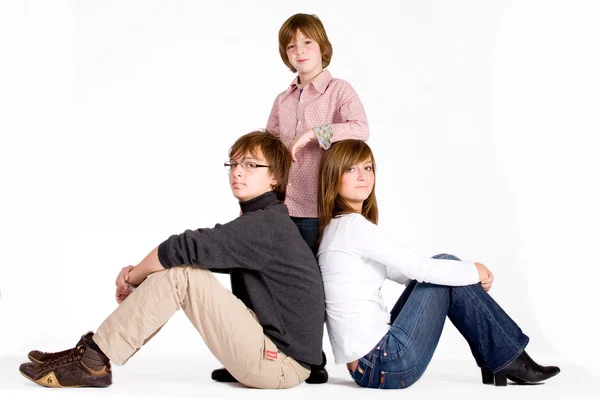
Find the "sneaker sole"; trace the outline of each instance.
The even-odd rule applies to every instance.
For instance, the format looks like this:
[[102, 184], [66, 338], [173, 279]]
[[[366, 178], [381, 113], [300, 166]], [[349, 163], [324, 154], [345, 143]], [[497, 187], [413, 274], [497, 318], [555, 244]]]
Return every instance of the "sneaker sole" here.
[[[63, 388], [63, 387], [58, 381], [53, 371], [49, 373], [43, 377], [37, 380], [32, 379], [32, 378], [20, 371], [20, 373], [30, 381], [45, 387], [49, 387], [56, 388], [56, 387]], [[70, 387], [80, 387], [78, 386], [67, 386]]]
[[25, 374], [21, 371], [19, 371], [22, 375], [30, 381], [45, 387], [56, 388], [73, 388], [90, 387], [103, 388], [111, 385], [104, 386], [86, 385], [81, 385], [63, 386], [60, 384], [53, 371], [47, 374], [43, 377], [37, 380], [35, 380]]

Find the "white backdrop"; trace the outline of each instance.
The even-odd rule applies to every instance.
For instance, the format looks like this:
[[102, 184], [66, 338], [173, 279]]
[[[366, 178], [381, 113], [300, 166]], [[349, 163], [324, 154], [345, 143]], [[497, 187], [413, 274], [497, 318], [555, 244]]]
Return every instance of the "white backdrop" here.
[[[595, 1], [396, 1], [305, 1], [300, 5], [278, 1], [141, 1], [3, 2], [0, 8], [0, 165], [1, 169], [0, 224], [0, 356], [23, 355], [33, 347], [51, 350], [71, 346], [85, 330], [94, 330], [115, 306], [113, 280], [122, 266], [139, 262], [146, 253], [172, 233], [234, 219], [239, 211], [222, 166], [229, 147], [239, 135], [264, 126], [275, 96], [294, 78], [280, 60], [277, 49], [277, 31], [285, 19], [296, 12], [316, 13], [324, 23], [335, 51], [329, 71], [352, 84], [365, 105], [378, 166], [378, 193], [382, 225], [401, 242], [428, 254], [445, 252], [487, 264], [497, 277], [491, 294], [531, 337], [530, 353], [541, 361], [573, 362], [591, 369], [600, 355], [596, 338], [599, 224], [598, 146], [600, 98], [599, 7]], [[191, 351], [206, 352], [190, 324], [180, 314], [147, 346], [154, 352], [182, 353]], [[469, 348], [449, 322], [435, 358], [470, 359]], [[383, 291], [391, 306], [402, 289], [392, 283]]]

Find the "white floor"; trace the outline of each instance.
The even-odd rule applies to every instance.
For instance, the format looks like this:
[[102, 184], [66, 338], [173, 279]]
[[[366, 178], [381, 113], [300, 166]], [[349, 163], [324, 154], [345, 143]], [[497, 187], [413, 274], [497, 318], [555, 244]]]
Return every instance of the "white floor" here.
[[25, 358], [7, 357], [0, 359], [0, 399], [51, 399], [55, 398], [118, 399], [138, 399], [142, 397], [182, 399], [192, 398], [211, 399], [279, 399], [284, 395], [286, 400], [323, 398], [364, 399], [365, 395], [378, 398], [435, 399], [512, 399], [600, 399], [600, 380], [581, 367], [560, 364], [562, 373], [544, 384], [524, 386], [511, 384], [507, 387], [494, 387], [481, 384], [478, 370], [472, 361], [433, 360], [424, 376], [412, 387], [406, 390], [383, 391], [359, 388], [350, 378], [342, 366], [328, 366], [331, 381], [324, 385], [303, 385], [286, 391], [248, 389], [238, 384], [226, 384], [214, 382], [210, 379], [210, 371], [219, 365], [213, 361], [194, 357], [183, 360], [179, 354], [174, 358], [145, 356], [141, 355], [130, 360], [126, 366], [113, 368], [113, 386], [103, 389], [86, 388], [76, 389], [50, 389], [38, 386], [21, 376], [17, 368]]

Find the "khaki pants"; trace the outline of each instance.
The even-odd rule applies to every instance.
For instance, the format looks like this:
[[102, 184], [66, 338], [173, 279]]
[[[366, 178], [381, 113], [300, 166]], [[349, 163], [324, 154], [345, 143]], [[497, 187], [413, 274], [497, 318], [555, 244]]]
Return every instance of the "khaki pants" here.
[[265, 335], [253, 312], [228, 290], [220, 284], [209, 270], [193, 267], [174, 267], [151, 275], [102, 323], [93, 339], [113, 363], [122, 365], [149, 340], [155, 335], [177, 310], [181, 308], [198, 331], [213, 354], [238, 381], [246, 386], [258, 388], [288, 388], [296, 386], [308, 378], [310, 371], [300, 365], [293, 359], [280, 352], [270, 339]]

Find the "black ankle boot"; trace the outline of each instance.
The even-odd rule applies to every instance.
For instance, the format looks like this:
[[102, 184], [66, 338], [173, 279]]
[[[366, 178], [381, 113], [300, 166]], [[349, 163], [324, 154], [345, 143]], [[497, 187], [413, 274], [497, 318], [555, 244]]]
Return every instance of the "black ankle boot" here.
[[486, 368], [482, 368], [482, 382], [485, 384], [493, 384], [496, 386], [506, 386], [508, 379], [521, 384], [542, 382], [556, 375], [561, 371], [557, 366], [541, 366], [534, 361], [524, 350], [521, 355], [505, 368], [495, 373]]
[[223, 368], [221, 368], [212, 371], [211, 378], [216, 381], [221, 382], [238, 382], [237, 379], [232, 376], [227, 369]]
[[320, 384], [328, 382], [328, 373], [325, 368], [326, 362], [327, 362], [326, 357], [324, 352], [322, 352], [322, 356], [323, 360], [320, 365], [311, 365], [311, 372], [309, 378], [304, 382], [311, 384]]

